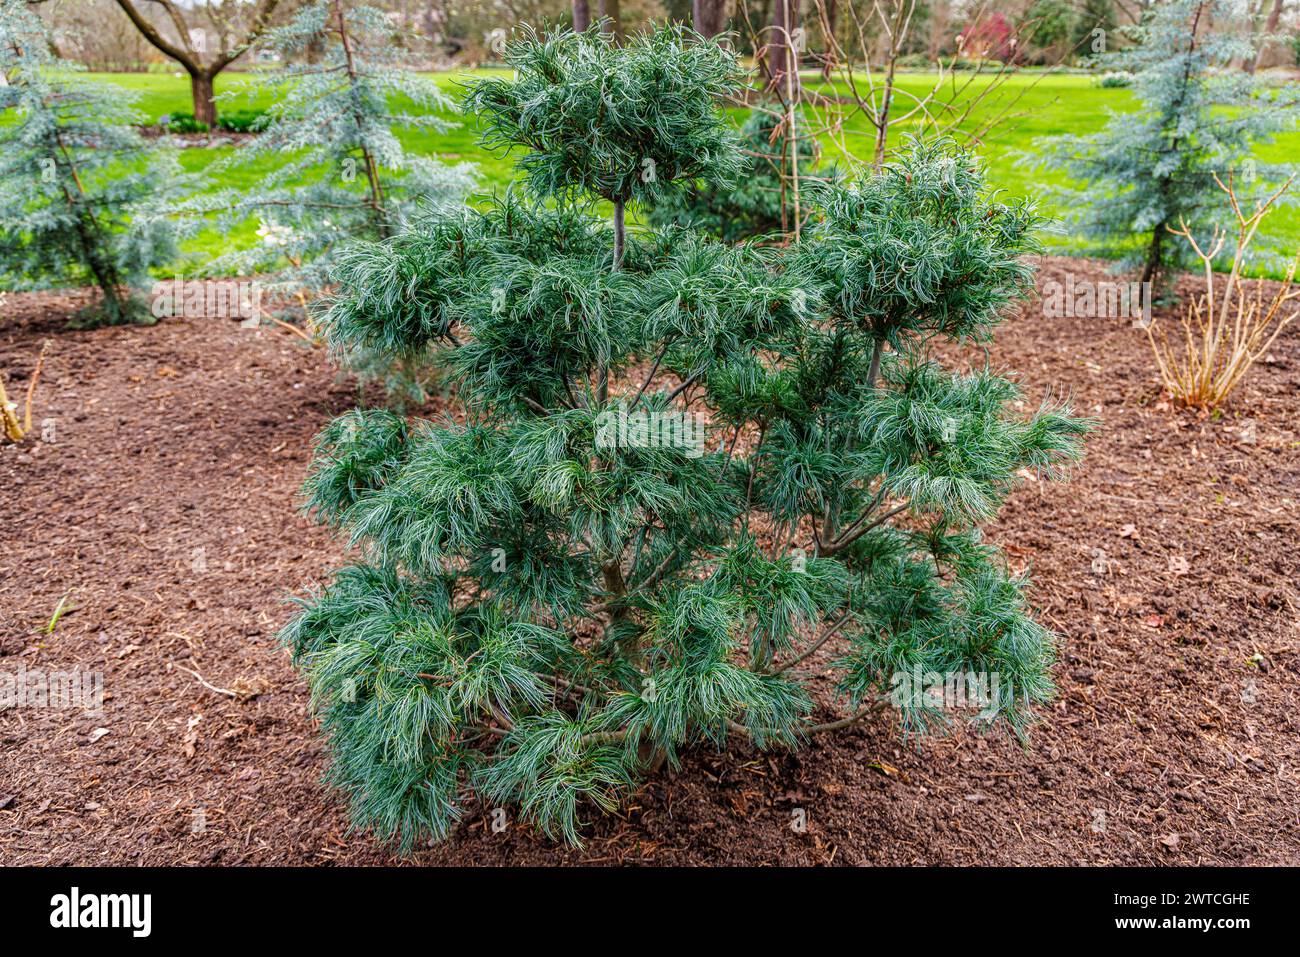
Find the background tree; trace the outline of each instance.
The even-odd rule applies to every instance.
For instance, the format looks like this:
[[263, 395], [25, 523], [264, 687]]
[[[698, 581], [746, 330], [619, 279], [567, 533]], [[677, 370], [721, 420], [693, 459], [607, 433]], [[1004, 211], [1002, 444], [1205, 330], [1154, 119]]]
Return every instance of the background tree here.
[[[477, 81], [468, 98], [493, 144], [523, 151], [518, 165], [535, 197], [509, 193], [487, 208], [441, 217], [388, 242], [353, 252], [325, 323], [334, 342], [403, 351], [439, 343], [464, 407], [444, 421], [413, 424], [384, 412], [347, 413], [319, 437], [308, 505], [362, 548], [363, 557], [305, 605], [282, 635], [308, 677], [334, 755], [331, 778], [351, 794], [354, 821], [404, 843], [448, 833], [471, 789], [496, 806], [509, 801], [541, 829], [576, 842], [584, 806], [612, 808], [636, 781], [697, 743], [789, 746], [854, 723], [880, 706], [901, 670], [997, 672], [1004, 683], [984, 709], [1019, 728], [1049, 691], [1050, 636], [1028, 616], [1021, 581], [977, 531], [1026, 467], [1049, 470], [1077, 453], [1081, 424], [1053, 406], [1026, 420], [1009, 413], [1017, 389], [988, 371], [953, 376], [925, 357], [934, 336], [981, 340], [1031, 275], [1033, 211], [987, 198], [978, 164], [949, 145], [917, 146], [862, 185], [826, 188], [820, 225], [788, 252], [722, 245], [678, 228], [626, 236], [619, 210], [625, 202], [653, 202], [691, 180], [735, 174], [735, 142], [715, 102], [740, 86], [734, 57], [712, 42], [671, 29], [618, 44], [595, 29], [585, 34], [527, 35], [507, 53], [517, 77]], [[824, 646], [831, 654], [848, 715], [818, 722], [803, 662]], [[944, 715], [921, 693], [895, 695], [908, 723], [926, 727]], [[594, 198], [616, 203], [613, 230], [592, 215]], [[703, 412], [719, 434], [707, 442], [685, 425]]]
[[64, 58], [81, 64], [92, 70], [107, 72], [133, 72], [146, 70], [150, 60], [156, 56], [156, 50], [120, 11], [115, 0], [42, 0], [36, 9], [61, 39], [58, 53]]
[[1272, 0], [1268, 15], [1263, 26], [1263, 35], [1256, 40], [1256, 54], [1247, 64], [1248, 71], [1253, 74], [1260, 68], [1265, 54], [1271, 42], [1277, 39], [1276, 35], [1285, 6], [1285, 0]]
[[692, 9], [693, 24], [695, 32], [707, 38], [712, 38], [726, 31], [727, 23], [729, 16], [729, 0], [693, 0]]
[[1016, 33], [1022, 47], [1020, 54], [1021, 62], [1041, 64], [1059, 61], [1065, 57], [1070, 36], [1076, 20], [1075, 12], [1066, 0], [1035, 0], [1016, 21]]
[[1220, 194], [1214, 177], [1233, 174], [1243, 188], [1243, 200], [1290, 175], [1291, 166], [1256, 161], [1257, 152], [1276, 132], [1293, 128], [1300, 113], [1300, 96], [1294, 87], [1271, 88], [1240, 72], [1217, 72], [1236, 57], [1253, 58], [1250, 37], [1209, 30], [1211, 16], [1222, 21], [1231, 11], [1221, 0], [1170, 0], [1154, 7], [1147, 22], [1132, 31], [1138, 45], [1098, 57], [1100, 67], [1134, 72], [1133, 90], [1144, 106], [1139, 112], [1117, 115], [1097, 134], [1056, 138], [1033, 164], [1062, 165], [1085, 186], [1065, 192], [1063, 207], [1077, 211], [1073, 219], [1081, 234], [1131, 265], [1141, 266], [1142, 281], [1153, 280], [1190, 261], [1186, 246], [1171, 239], [1170, 228], [1185, 222], [1196, 232], [1210, 227]]
[[770, 26], [764, 38], [762, 61], [768, 81], [767, 88], [791, 99], [794, 88], [799, 86], [799, 59], [804, 35], [801, 29], [801, 0], [773, 0]]
[[171, 29], [170, 35], [154, 23], [137, 5], [137, 0], [117, 0], [118, 4], [145, 38], [164, 55], [178, 62], [190, 77], [194, 118], [212, 128], [216, 123], [217, 111], [214, 89], [215, 77], [246, 51], [249, 44], [267, 28], [280, 0], [257, 0], [256, 5], [235, 0], [199, 0], [187, 5], [174, 0], [138, 0], [152, 4], [164, 14]]
[[160, 213], [183, 180], [172, 155], [150, 149], [131, 125], [143, 122], [126, 91], [109, 86], [76, 82], [71, 73], [74, 67], [51, 54], [52, 33], [22, 0], [0, 0], [0, 72], [8, 81], [0, 86], [0, 110], [7, 118], [0, 125], [0, 277], [9, 288], [94, 284], [102, 294], [102, 304], [83, 318], [89, 322], [119, 323], [150, 318], [148, 310], [130, 291], [146, 282], [149, 269], [175, 261], [177, 229]]
[[[243, 95], [273, 100], [258, 133], [210, 174], [218, 181], [232, 169], [257, 165], [271, 158], [292, 157], [247, 191], [233, 190], [195, 200], [198, 210], [224, 209], [227, 228], [254, 213], [261, 220], [265, 242], [253, 249], [230, 253], [211, 264], [211, 270], [241, 273], [274, 271], [287, 283], [316, 292], [327, 285], [331, 258], [343, 239], [376, 240], [393, 237], [422, 212], [461, 202], [474, 183], [472, 164], [448, 165], [404, 150], [397, 135], [400, 130], [446, 131], [456, 124], [445, 116], [456, 107], [434, 82], [408, 69], [382, 10], [344, 0], [308, 0], [287, 25], [268, 31], [257, 47], [277, 53], [286, 65], [256, 74]], [[316, 51], [311, 59], [303, 55], [310, 48]]]
[[[454, 124], [444, 116], [456, 107], [431, 80], [405, 67], [406, 52], [393, 40], [392, 27], [381, 10], [340, 0], [311, 0], [285, 25], [268, 32], [258, 46], [278, 53], [285, 66], [260, 74], [247, 92], [274, 100], [261, 130], [210, 175], [218, 181], [230, 170], [290, 156], [251, 189], [198, 198], [189, 207], [201, 211], [223, 209], [219, 223], [228, 229], [254, 215], [259, 218], [262, 243], [218, 257], [206, 267], [212, 274], [274, 274], [276, 289], [314, 295], [326, 287], [336, 258], [349, 240], [376, 241], [394, 236], [419, 217], [461, 202], [475, 183], [472, 164], [449, 165], [404, 150], [397, 135], [400, 130], [446, 131]], [[348, 362], [360, 371], [375, 373], [417, 400], [422, 397], [418, 385], [428, 372], [413, 356], [396, 367], [365, 354], [353, 354]], [[309, 47], [316, 52], [309, 60], [302, 55]]]
[[622, 13], [621, 0], [599, 0], [599, 14], [605, 31], [615, 37], [618, 42], [622, 43], [626, 41], [626, 29]]
[[[1095, 54], [1104, 52], [1107, 48], [1118, 49], [1123, 38], [1118, 31], [1118, 13], [1114, 0], [1083, 0], [1071, 31], [1071, 46], [1083, 57], [1091, 57]], [[1100, 39], [1099, 49], [1094, 49], [1094, 45]]]
[[572, 19], [575, 32], [583, 32], [588, 29], [591, 23], [591, 16], [589, 0], [572, 0]]

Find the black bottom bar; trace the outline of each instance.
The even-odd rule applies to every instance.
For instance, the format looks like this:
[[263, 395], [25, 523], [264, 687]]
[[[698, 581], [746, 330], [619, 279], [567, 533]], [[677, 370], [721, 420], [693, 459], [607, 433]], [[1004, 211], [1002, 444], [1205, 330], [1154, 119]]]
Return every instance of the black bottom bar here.
[[[636, 937], [646, 932], [667, 945], [674, 935], [709, 936], [709, 926], [723, 943], [785, 924], [804, 941], [842, 936], [851, 925], [865, 934], [863, 948], [907, 927], [918, 936], [916, 946], [1034, 939], [1033, 931], [1046, 931], [1045, 943], [1132, 939], [1186, 941], [1193, 937], [1229, 945], [1262, 928], [1275, 934], [1294, 927], [1295, 869], [1046, 869], [626, 870], [222, 869], [8, 869], [0, 870], [0, 908], [8, 940], [23, 940], [32, 934], [133, 943], [211, 940], [216, 947], [254, 939], [258, 944], [329, 945], [364, 939], [371, 944], [413, 934], [436, 948], [484, 930], [512, 928], [554, 942], [561, 932], [579, 946], [590, 931], [622, 928]], [[588, 939], [614, 942], [604, 933]]]

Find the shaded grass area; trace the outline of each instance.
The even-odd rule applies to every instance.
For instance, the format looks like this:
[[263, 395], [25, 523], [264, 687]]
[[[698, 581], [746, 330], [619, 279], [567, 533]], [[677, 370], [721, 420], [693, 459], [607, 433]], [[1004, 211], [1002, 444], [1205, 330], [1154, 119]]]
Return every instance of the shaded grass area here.
[[[973, 106], [959, 127], [989, 166], [989, 182], [1012, 199], [1028, 195], [1038, 200], [1044, 213], [1058, 220], [1058, 227], [1044, 238], [1055, 252], [1094, 253], [1069, 233], [1065, 221], [1070, 211], [1055, 203], [1049, 188], [1068, 183], [1061, 169], [1033, 168], [1017, 159], [1020, 153], [1037, 154], [1045, 140], [1061, 134], [1087, 134], [1103, 127], [1111, 115], [1134, 111], [1140, 105], [1128, 89], [1098, 87], [1088, 75], [1023, 73], [1012, 76]], [[449, 162], [469, 161], [478, 165], [481, 191], [486, 195], [503, 188], [513, 179], [513, 158], [482, 149], [473, 117], [447, 115], [459, 124], [449, 131], [405, 130], [398, 135], [407, 150]], [[188, 79], [182, 74], [90, 74], [84, 75], [97, 82], [113, 83], [137, 95], [137, 107], [150, 121], [191, 108]], [[840, 133], [820, 137], [828, 160], [870, 162], [875, 129], [859, 114], [845, 120]], [[952, 73], [927, 108], [937, 115], [960, 116], [991, 82], [991, 77]], [[264, 109], [272, 104], [272, 94], [254, 88], [250, 74], [228, 73], [216, 79], [222, 110]], [[230, 234], [207, 229], [190, 240], [185, 251], [197, 261], [255, 241], [256, 222], [248, 222]], [[1300, 209], [1282, 208], [1266, 222], [1266, 234], [1291, 249], [1300, 243]], [[268, 159], [224, 171], [209, 189], [253, 187], [276, 162]], [[901, 74], [895, 115], [905, 113], [918, 98], [927, 96], [938, 77], [934, 74]], [[235, 147], [190, 147], [182, 151], [181, 164], [187, 172], [202, 173]], [[1300, 132], [1293, 132], [1258, 150], [1260, 160], [1284, 161], [1300, 153]], [[435, 82], [454, 100], [466, 79], [505, 72], [501, 70], [485, 69], [431, 75]], [[852, 92], [844, 82], [825, 83], [815, 74], [806, 74], [805, 83], [811, 93], [851, 100]], [[918, 117], [891, 128], [891, 144], [922, 127]], [[810, 119], [813, 129], [827, 126], [828, 115], [817, 110]], [[737, 124], [743, 121], [744, 110], [730, 110]], [[986, 134], [977, 135], [993, 119], [999, 120]], [[865, 83], [858, 84], [859, 94], [868, 92]]]

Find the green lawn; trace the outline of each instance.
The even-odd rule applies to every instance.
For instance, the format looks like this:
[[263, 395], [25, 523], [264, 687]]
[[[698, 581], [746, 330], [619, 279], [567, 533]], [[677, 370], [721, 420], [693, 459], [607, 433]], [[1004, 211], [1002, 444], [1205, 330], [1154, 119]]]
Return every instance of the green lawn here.
[[[477, 145], [478, 135], [464, 117], [448, 114], [459, 126], [447, 132], [438, 134], [423, 130], [402, 131], [400, 137], [404, 145], [413, 152], [452, 162], [470, 161], [478, 166], [482, 189], [489, 192], [512, 179], [513, 162], [507, 158], [486, 152]], [[80, 75], [97, 82], [113, 83], [134, 93], [137, 98], [135, 106], [151, 123], [171, 113], [192, 111], [188, 77], [184, 75], [151, 73], [126, 74], [87, 73]], [[217, 77], [218, 108], [229, 111], [267, 108], [272, 98], [253, 86], [249, 74], [227, 73]], [[257, 223], [250, 221], [232, 233], [204, 230], [186, 244], [186, 251], [199, 259], [231, 248], [255, 242]], [[263, 160], [228, 168], [211, 188], [240, 188], [253, 185], [272, 168], [272, 160]], [[228, 146], [211, 148], [194, 147], [181, 150], [179, 160], [185, 171], [198, 174], [234, 149]], [[453, 74], [435, 74], [432, 79], [454, 99], [458, 98], [457, 84], [471, 75], [486, 75], [495, 71], [480, 70]]]
[[[1059, 133], [1091, 133], [1105, 124], [1109, 110], [1121, 113], [1135, 109], [1135, 98], [1126, 89], [1102, 89], [1084, 75], [1018, 74], [973, 110], [963, 128], [973, 131], [994, 115], [1007, 114], [977, 146], [989, 165], [991, 182], [1012, 197], [1035, 194], [1049, 216], [1063, 212], [1054, 208], [1042, 187], [1066, 182], [1061, 173], [1049, 170], [1037, 173], [1014, 161], [1016, 152], [1035, 152], [1039, 143]], [[472, 118], [456, 117], [461, 125], [445, 134], [405, 131], [401, 139], [411, 151], [450, 161], [471, 161], [479, 166], [483, 191], [490, 192], [511, 180], [513, 162], [508, 158], [480, 149]], [[114, 83], [139, 95], [137, 107], [153, 121], [168, 113], [190, 110], [188, 79], [181, 74], [87, 74], [97, 81]], [[218, 78], [217, 89], [226, 110], [266, 107], [267, 97], [241, 92], [250, 81], [246, 74], [229, 73]], [[860, 115], [845, 122], [843, 144], [848, 154], [860, 161], [870, 161], [873, 130]], [[251, 242], [253, 224], [229, 237], [209, 232], [192, 240], [190, 251], [200, 256], [235, 243]], [[1270, 219], [1269, 234], [1300, 245], [1300, 209], [1282, 209]], [[230, 147], [185, 149], [180, 160], [187, 171], [200, 171], [229, 151]], [[979, 79], [963, 92], [960, 88], [967, 78], [958, 73], [947, 81], [937, 102], [965, 103], [987, 79]], [[1300, 151], [1299, 132], [1283, 137], [1260, 152], [1260, 159], [1287, 159]], [[924, 95], [936, 80], [933, 74], [904, 74], [899, 89], [915, 95]], [[434, 74], [435, 82], [455, 98], [458, 84], [471, 73]], [[221, 185], [228, 186], [256, 180], [263, 171], [251, 166], [228, 175]], [[819, 77], [808, 75], [808, 88], [825, 93], [847, 93], [843, 85], [821, 86]], [[1066, 235], [1048, 236], [1049, 245], [1064, 251], [1079, 246]], [[838, 144], [824, 139], [827, 156], [835, 158], [843, 152]], [[894, 128], [892, 139], [917, 126], [911, 123]], [[906, 97], [898, 97], [903, 111], [908, 107]], [[478, 70], [471, 75], [485, 75], [494, 71]]]
[[[1035, 154], [1049, 138], [1063, 134], [1089, 134], [1104, 127], [1112, 113], [1121, 114], [1137, 109], [1140, 104], [1128, 89], [1098, 87], [1090, 76], [1078, 74], [1019, 74], [1011, 77], [974, 108], [961, 128], [977, 133], [992, 116], [1004, 118], [974, 144], [988, 165], [991, 183], [1011, 198], [1036, 197], [1045, 216], [1060, 217], [1066, 212], [1054, 203], [1049, 188], [1069, 185], [1064, 172], [1047, 167], [1036, 169], [1017, 159], [1018, 154]], [[1300, 245], [1300, 208], [1281, 208], [1268, 219], [1260, 235], [1281, 240], [1287, 249]], [[847, 153], [865, 161], [871, 157], [875, 130], [861, 117], [845, 125]], [[958, 114], [964, 104], [977, 94], [981, 80], [965, 88], [962, 74], [948, 76], [936, 101], [955, 105]], [[1258, 159], [1273, 162], [1289, 162], [1300, 150], [1300, 130], [1258, 150]], [[899, 87], [918, 98], [927, 95], [938, 78], [935, 74], [905, 74], [900, 80]], [[1081, 241], [1056, 228], [1044, 236], [1050, 250], [1062, 252], [1080, 252]], [[891, 128], [891, 144], [920, 123], [913, 121]], [[903, 98], [896, 115], [904, 114], [914, 101]], [[822, 89], [826, 93], [846, 93], [842, 85]], [[842, 151], [832, 146], [827, 153], [833, 157]]]

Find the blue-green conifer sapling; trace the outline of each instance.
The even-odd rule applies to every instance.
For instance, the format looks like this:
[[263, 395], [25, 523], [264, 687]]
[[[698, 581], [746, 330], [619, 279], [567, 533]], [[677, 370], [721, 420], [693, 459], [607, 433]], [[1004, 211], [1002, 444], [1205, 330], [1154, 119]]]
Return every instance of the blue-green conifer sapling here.
[[256, 133], [213, 173], [219, 184], [225, 170], [275, 162], [274, 170], [247, 192], [234, 189], [202, 202], [206, 209], [226, 207], [237, 219], [255, 215], [262, 221], [264, 242], [247, 250], [233, 251], [211, 264], [213, 271], [250, 273], [276, 270], [285, 283], [314, 292], [326, 287], [334, 256], [351, 238], [375, 240], [393, 237], [418, 216], [461, 203], [473, 185], [473, 166], [467, 163], [449, 165], [404, 148], [399, 132], [446, 132], [456, 124], [447, 117], [456, 107], [434, 81], [411, 70], [382, 10], [345, 0], [313, 0], [300, 8], [286, 25], [267, 31], [257, 47], [275, 53], [283, 65], [262, 70], [241, 94], [269, 97], [273, 100]]
[[1125, 265], [1141, 269], [1141, 280], [1167, 282], [1170, 273], [1191, 263], [1189, 247], [1170, 233], [1184, 222], [1199, 234], [1210, 229], [1221, 212], [1221, 192], [1214, 178], [1233, 179], [1246, 202], [1265, 193], [1295, 172], [1294, 165], [1259, 161], [1258, 150], [1278, 132], [1293, 129], [1300, 114], [1300, 90], [1294, 84], [1276, 85], [1242, 71], [1226, 69], [1236, 57], [1253, 63], [1255, 48], [1249, 34], [1222, 28], [1231, 21], [1232, 7], [1224, 0], [1170, 0], [1153, 5], [1140, 25], [1130, 30], [1133, 45], [1097, 56], [1099, 69], [1133, 73], [1132, 91], [1140, 103], [1139, 109], [1112, 113], [1107, 125], [1096, 133], [1058, 137], [1034, 164], [1064, 167], [1078, 185], [1062, 192], [1061, 206], [1072, 211], [1068, 218], [1083, 236]]
[[[222, 210], [214, 224], [229, 231], [253, 216], [259, 220], [258, 243], [229, 251], [208, 264], [211, 274], [263, 274], [271, 292], [296, 294], [303, 302], [326, 289], [337, 257], [350, 241], [390, 239], [418, 218], [461, 204], [475, 183], [472, 163], [447, 164], [403, 146], [401, 135], [445, 132], [455, 125], [448, 117], [456, 107], [433, 80], [410, 69], [405, 48], [395, 41], [393, 25], [380, 9], [348, 0], [310, 0], [283, 26], [267, 31], [256, 48], [273, 54], [277, 66], [260, 71], [242, 93], [272, 98], [272, 104], [253, 136], [211, 174], [218, 184], [224, 176], [270, 164], [274, 169], [250, 189], [234, 189], [193, 199], [192, 208], [205, 213]], [[432, 374], [423, 356], [394, 360], [357, 347], [340, 358], [363, 379], [382, 379], [393, 402], [422, 401]]]
[[150, 309], [137, 292], [147, 284], [150, 270], [176, 262], [178, 231], [169, 214], [184, 180], [172, 154], [149, 146], [132, 125], [143, 122], [125, 89], [82, 81], [76, 76], [77, 66], [52, 54], [52, 32], [23, 0], [0, 0], [0, 72], [7, 81], [0, 86], [0, 282], [11, 289], [90, 284], [98, 287], [102, 300], [78, 319], [85, 324], [153, 321]]

